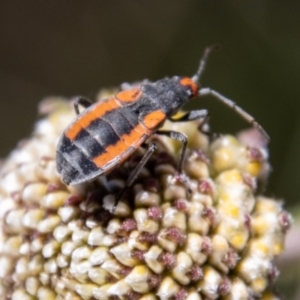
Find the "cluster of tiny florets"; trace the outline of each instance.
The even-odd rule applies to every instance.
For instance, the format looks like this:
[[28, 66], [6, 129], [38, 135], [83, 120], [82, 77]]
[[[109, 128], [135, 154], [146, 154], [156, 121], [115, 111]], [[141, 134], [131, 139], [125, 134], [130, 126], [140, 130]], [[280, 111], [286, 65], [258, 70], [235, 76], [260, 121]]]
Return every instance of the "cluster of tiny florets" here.
[[278, 273], [273, 260], [283, 251], [284, 237], [290, 223], [290, 215], [282, 209], [282, 202], [260, 195], [269, 174], [268, 153], [264, 145], [259, 143], [245, 144], [234, 136], [226, 135], [213, 138], [199, 131], [197, 122], [166, 124], [167, 128], [185, 133], [188, 137], [189, 143], [184, 163], [184, 175], [177, 174], [176, 169], [181, 144], [164, 137], [152, 136], [158, 148], [112, 214], [115, 193], [123, 187], [128, 175], [140, 160], [145, 150], [141, 148], [121, 166], [92, 182], [73, 187], [64, 185], [56, 171], [55, 148], [60, 134], [75, 115], [69, 102], [58, 99], [49, 99], [42, 102], [39, 110], [46, 116], [36, 123], [32, 137], [21, 142], [5, 161], [1, 169], [0, 198], [0, 299], [48, 299], [65, 300], [72, 299], [185, 300], [218, 299], [231, 300], [266, 299], [279, 299], [270, 288]]

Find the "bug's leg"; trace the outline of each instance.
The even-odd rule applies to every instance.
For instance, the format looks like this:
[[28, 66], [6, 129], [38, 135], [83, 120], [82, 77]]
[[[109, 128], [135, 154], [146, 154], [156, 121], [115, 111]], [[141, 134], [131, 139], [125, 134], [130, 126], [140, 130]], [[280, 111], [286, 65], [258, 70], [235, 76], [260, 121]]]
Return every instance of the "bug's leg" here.
[[173, 122], [182, 122], [195, 120], [200, 119], [204, 119], [208, 117], [209, 113], [206, 109], [201, 109], [203, 110], [194, 110], [189, 112], [185, 114], [179, 118], [173, 119], [170, 120]]
[[165, 135], [173, 139], [180, 141], [182, 144], [182, 148], [177, 167], [177, 172], [179, 176], [179, 180], [183, 183], [188, 193], [191, 193], [191, 188], [190, 188], [188, 180], [184, 172], [183, 171], [183, 164], [186, 150], [187, 146], [187, 140], [188, 142], [186, 135], [176, 131], [169, 131], [161, 130], [156, 132], [159, 134]]
[[213, 139], [214, 138], [214, 134], [207, 130], [203, 129], [203, 128], [207, 123], [209, 119], [209, 112], [205, 109], [201, 110], [194, 110], [189, 112], [185, 114], [179, 118], [173, 119], [169, 119], [173, 122], [182, 122], [191, 121], [195, 120], [202, 119], [200, 122], [198, 126], [198, 130], [202, 133]]
[[214, 97], [226, 105], [231, 108], [238, 114], [253, 126], [269, 141], [270, 139], [269, 135], [267, 133], [259, 123], [248, 113], [240, 107], [233, 101], [227, 98], [221, 94], [209, 88], [204, 88], [200, 89], [199, 94], [200, 96], [205, 95], [210, 95]]
[[165, 135], [173, 139], [180, 141], [182, 144], [182, 148], [179, 160], [177, 167], [177, 172], [180, 174], [182, 174], [183, 164], [185, 154], [187, 145], [187, 136], [182, 133], [175, 131], [160, 130], [156, 132], [158, 133], [156, 134]]
[[77, 97], [76, 96], [74, 103], [74, 108], [77, 115], [80, 114], [79, 107], [79, 105], [84, 106], [82, 107], [87, 108], [92, 105], [92, 102], [89, 100], [83, 97], [79, 97], [81, 96]]
[[116, 196], [114, 205], [112, 209], [112, 213], [114, 213], [119, 201], [121, 200], [126, 191], [132, 184], [140, 172], [151, 156], [153, 152], [157, 149], [157, 147], [155, 143], [150, 143], [152, 144], [149, 144], [148, 148], [141, 160], [136, 167], [131, 173], [126, 182], [125, 185]]
[[207, 125], [209, 121], [210, 116], [209, 115], [208, 113], [207, 116], [205, 116], [203, 120], [202, 119], [198, 126], [198, 130], [203, 134], [207, 136], [211, 141], [215, 139], [216, 136], [218, 136], [218, 134], [214, 133], [211, 132], [210, 129], [204, 129], [205, 125]]

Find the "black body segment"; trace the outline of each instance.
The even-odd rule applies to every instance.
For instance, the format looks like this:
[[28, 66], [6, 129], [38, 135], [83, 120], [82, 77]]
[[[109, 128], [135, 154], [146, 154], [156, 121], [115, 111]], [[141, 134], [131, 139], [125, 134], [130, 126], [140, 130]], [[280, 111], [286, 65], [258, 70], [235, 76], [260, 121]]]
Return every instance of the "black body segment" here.
[[120, 138], [114, 130], [111, 125], [111, 124], [105, 121], [101, 118], [98, 118], [89, 125], [85, 130], [92, 136], [93, 136], [96, 141], [104, 148], [111, 144], [115, 144], [119, 139]]
[[57, 154], [57, 166], [58, 172], [62, 174], [64, 181], [69, 184], [74, 181], [83, 180], [88, 176], [93, 173], [100, 173], [101, 171], [77, 146], [65, 136], [63, 134], [60, 143], [63, 146], [58, 149]]
[[102, 146], [88, 130], [88, 128], [81, 130], [76, 138], [72, 143], [88, 158], [91, 159], [96, 156], [100, 154], [105, 152], [105, 147]]
[[122, 109], [121, 107], [119, 110], [115, 110], [106, 114], [102, 117], [103, 120], [110, 124], [112, 128], [118, 136], [119, 138], [123, 135], [125, 134], [129, 134], [137, 124], [138, 122], [137, 118], [131, 117], [131, 118], [134, 123], [135, 124], [131, 124], [124, 114], [125, 113], [126, 115], [126, 110], [123, 114]]

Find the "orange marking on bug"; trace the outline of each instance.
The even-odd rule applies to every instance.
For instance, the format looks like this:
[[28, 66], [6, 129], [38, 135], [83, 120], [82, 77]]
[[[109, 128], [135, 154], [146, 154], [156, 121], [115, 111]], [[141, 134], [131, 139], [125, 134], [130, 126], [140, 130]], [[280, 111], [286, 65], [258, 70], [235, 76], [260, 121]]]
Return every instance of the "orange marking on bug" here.
[[116, 144], [106, 147], [106, 152], [94, 158], [93, 161], [99, 168], [103, 167], [115, 158], [120, 157], [130, 148], [128, 147], [133, 147], [135, 148], [139, 146], [149, 135], [149, 131], [145, 128], [139, 124], [128, 134], [126, 134], [122, 135], [120, 139]]
[[67, 129], [65, 133], [66, 137], [68, 137], [71, 141], [75, 139], [77, 135], [82, 129], [81, 125], [79, 124], [81, 123], [76, 122], [74, 123]]
[[114, 98], [110, 98], [102, 102], [98, 104], [100, 105], [95, 106], [93, 110], [93, 112], [99, 119], [107, 113], [120, 107], [121, 106]]
[[152, 133], [144, 127], [140, 124], [139, 124], [133, 128], [129, 134], [125, 134], [121, 136], [121, 138], [124, 142], [126, 144], [129, 146], [133, 146], [135, 147], [140, 145], [141, 143], [141, 139], [144, 135], [148, 136]]
[[[97, 166], [97, 167], [101, 168], [110, 161], [114, 158], [109, 152], [105, 152], [98, 156], [93, 159], [93, 161]], [[106, 150], [107, 150], [110, 148], [108, 147]]]
[[120, 105], [114, 98], [109, 98], [109, 99], [95, 106], [90, 110], [85, 113], [84, 113], [78, 117], [77, 121], [75, 121], [65, 133], [67, 137], [71, 140], [74, 140], [81, 130], [88, 127], [94, 120], [101, 117], [110, 111], [111, 111], [121, 106]]
[[134, 130], [141, 134], [141, 135], [145, 134], [146, 131], [146, 134], [150, 135], [152, 133], [148, 130], [149, 129], [145, 127], [144, 124], [139, 123], [135, 128], [134, 126]]
[[132, 88], [134, 89], [126, 90], [122, 91], [116, 94], [115, 96], [119, 101], [126, 102], [134, 102], [141, 96], [142, 92], [141, 90], [137, 88]]
[[148, 129], [152, 130], [163, 122], [166, 118], [166, 116], [164, 112], [160, 110], [156, 110], [144, 116], [143, 123]]
[[84, 114], [80, 117], [79, 116], [78, 123], [82, 126], [80, 127], [84, 128], [88, 127], [91, 123], [93, 121], [98, 118], [97, 117], [92, 111], [93, 110], [89, 111]]
[[193, 93], [193, 97], [194, 97], [198, 96], [199, 87], [197, 83], [194, 82], [191, 78], [185, 77], [180, 80], [180, 84], [184, 86], [187, 86], [191, 88]]
[[120, 164], [126, 160], [136, 149], [136, 147], [132, 147], [132, 145], [130, 148], [129, 146], [125, 152], [123, 152], [123, 153], [120, 157], [119, 155], [119, 159], [118, 164]]

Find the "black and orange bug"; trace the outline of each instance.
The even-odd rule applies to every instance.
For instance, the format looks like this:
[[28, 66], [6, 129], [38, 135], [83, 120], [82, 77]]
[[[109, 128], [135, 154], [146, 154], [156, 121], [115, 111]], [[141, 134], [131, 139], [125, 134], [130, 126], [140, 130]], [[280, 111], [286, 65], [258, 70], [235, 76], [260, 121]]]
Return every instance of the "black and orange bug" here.
[[[166, 119], [176, 122], [189, 121], [209, 117], [206, 109], [190, 111], [177, 120], [171, 118], [189, 99], [207, 95], [211, 95], [233, 109], [256, 128], [269, 140], [268, 133], [256, 122], [254, 118], [228, 98], [209, 88], [200, 88], [199, 80], [202, 74], [209, 54], [214, 47], [207, 47], [205, 51], [196, 74], [192, 77], [182, 77], [176, 76], [159, 80], [155, 82], [144, 81], [139, 87], [133, 87], [127, 90], [122, 90], [112, 97], [93, 104], [83, 98], [77, 98], [74, 104], [77, 117], [63, 132], [57, 146], [57, 169], [66, 185], [74, 185], [89, 181], [100, 175], [107, 173], [123, 162], [154, 133], [166, 135], [182, 142], [182, 149], [177, 168], [177, 173], [182, 174], [183, 161], [187, 144], [187, 137], [179, 132], [158, 130], [164, 123]], [[152, 143], [136, 168], [130, 175], [124, 187], [116, 197], [114, 209], [126, 190], [133, 182], [149, 158], [156, 148], [156, 144]], [[86, 108], [81, 114], [79, 111], [79, 105]]]

